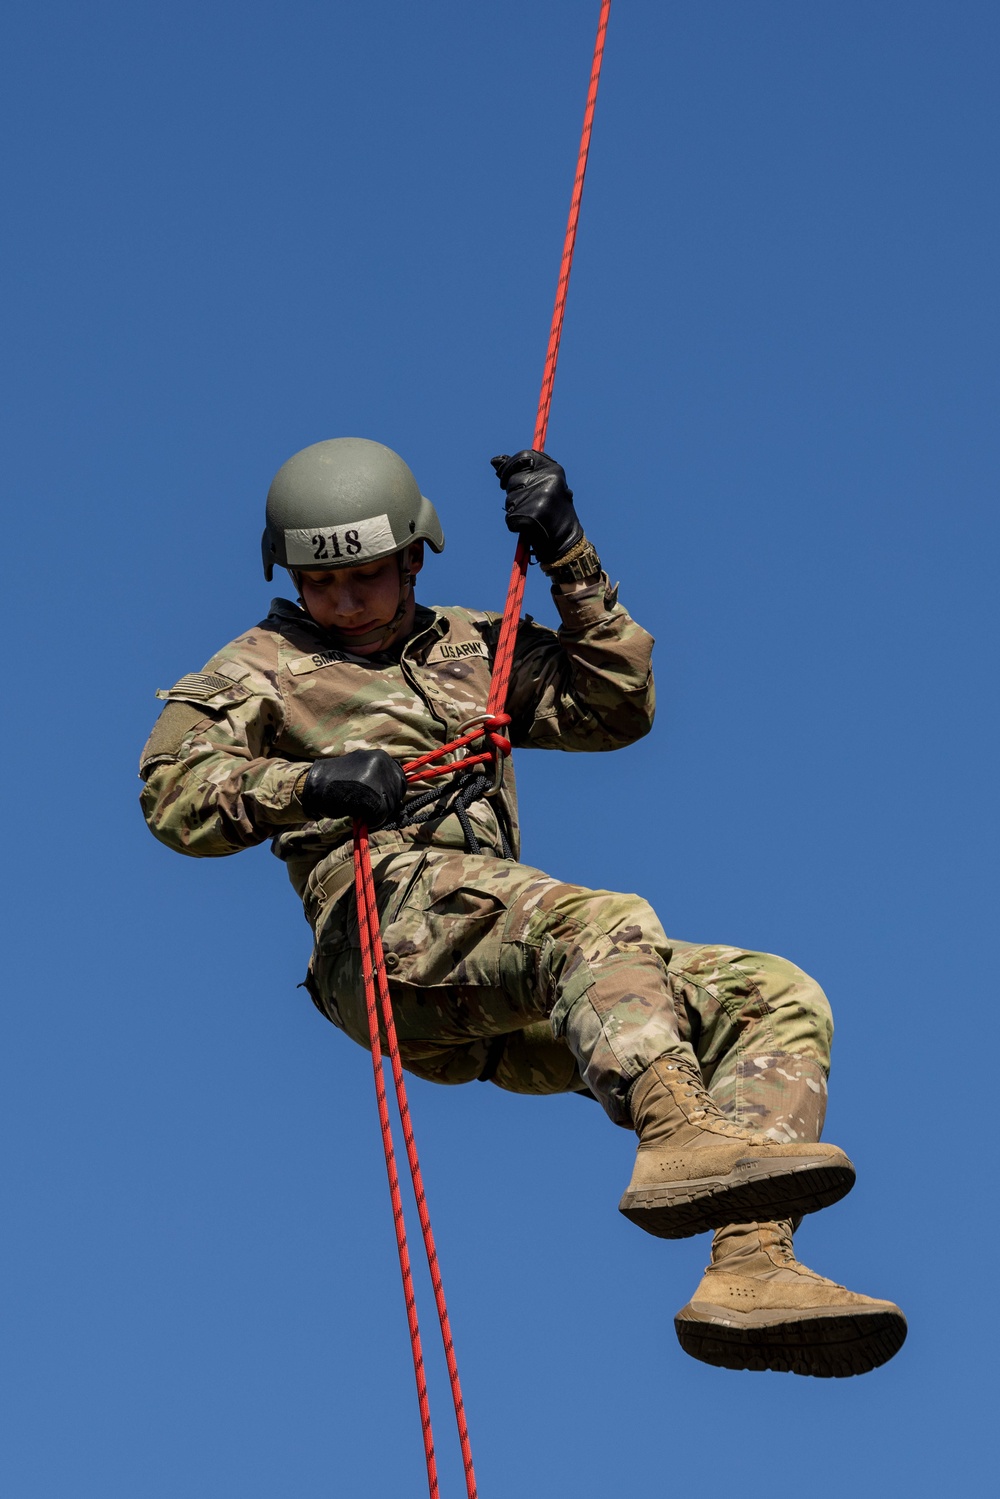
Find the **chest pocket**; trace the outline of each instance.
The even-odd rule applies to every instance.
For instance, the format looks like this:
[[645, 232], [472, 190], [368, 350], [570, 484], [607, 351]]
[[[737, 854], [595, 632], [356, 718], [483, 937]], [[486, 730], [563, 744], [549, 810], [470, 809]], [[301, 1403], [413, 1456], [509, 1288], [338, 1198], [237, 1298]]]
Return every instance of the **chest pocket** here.
[[457, 638], [454, 628], [448, 639], [436, 642], [423, 662], [415, 667], [421, 686], [441, 716], [454, 728], [475, 715], [485, 710], [490, 689], [491, 671], [486, 644], [476, 632], [470, 630], [468, 638]]

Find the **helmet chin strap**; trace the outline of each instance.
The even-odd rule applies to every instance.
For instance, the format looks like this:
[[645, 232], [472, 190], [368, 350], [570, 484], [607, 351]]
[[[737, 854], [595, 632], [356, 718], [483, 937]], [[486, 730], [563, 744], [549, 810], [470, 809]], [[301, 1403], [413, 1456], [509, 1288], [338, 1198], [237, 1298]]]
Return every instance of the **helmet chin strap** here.
[[[406, 550], [396, 553], [399, 570], [399, 589], [397, 609], [391, 620], [384, 626], [380, 626], [362, 635], [344, 635], [332, 628], [327, 628], [326, 633], [346, 651], [350, 652], [352, 647], [369, 645], [377, 642], [380, 651], [388, 646], [404, 620], [411, 592], [413, 576], [406, 562]], [[299, 603], [302, 603], [298, 572], [288, 569], [300, 593]]]

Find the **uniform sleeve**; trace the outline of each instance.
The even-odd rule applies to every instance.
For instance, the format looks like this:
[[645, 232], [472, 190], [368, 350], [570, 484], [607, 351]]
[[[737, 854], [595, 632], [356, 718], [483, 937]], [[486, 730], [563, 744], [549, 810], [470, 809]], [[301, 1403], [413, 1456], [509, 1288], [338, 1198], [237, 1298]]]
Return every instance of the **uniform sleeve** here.
[[593, 582], [558, 584], [551, 590], [563, 623], [557, 633], [526, 617], [519, 627], [507, 709], [512, 716], [511, 737], [516, 746], [583, 752], [609, 750], [628, 745], [648, 733], [653, 721], [655, 698], [651, 667], [653, 638], [633, 620], [619, 601], [605, 574]]
[[166, 694], [167, 702], [140, 757], [141, 803], [147, 826], [160, 841], [179, 852], [196, 857], [224, 856], [261, 842], [283, 828], [306, 821], [293, 789], [307, 765], [268, 756], [285, 719], [283, 705], [266, 675], [224, 660], [211, 662], [204, 672], [184, 677]]

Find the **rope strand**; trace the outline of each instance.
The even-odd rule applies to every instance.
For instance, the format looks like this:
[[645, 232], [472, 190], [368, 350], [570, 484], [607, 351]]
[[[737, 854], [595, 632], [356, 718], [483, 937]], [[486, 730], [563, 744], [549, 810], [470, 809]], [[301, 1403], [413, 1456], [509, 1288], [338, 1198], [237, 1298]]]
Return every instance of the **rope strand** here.
[[607, 30], [611, 0], [602, 0], [577, 163], [547, 351], [539, 399], [533, 445], [536, 450], [543, 450], [545, 444], [575, 244]]
[[[611, 0], [602, 0], [577, 162], [540, 393], [532, 447], [543, 451], [546, 440], [582, 197], [610, 10]], [[488, 707], [490, 712], [502, 712], [505, 708], [529, 559], [529, 548], [522, 538], [517, 545], [494, 664]]]
[[377, 1105], [383, 1143], [416, 1383], [430, 1499], [438, 1499], [439, 1489], [428, 1393], [402, 1201], [385, 1086], [376, 999], [385, 985], [385, 974], [370, 860], [367, 828], [355, 823], [354, 836], [355, 885], [361, 942], [362, 968]]

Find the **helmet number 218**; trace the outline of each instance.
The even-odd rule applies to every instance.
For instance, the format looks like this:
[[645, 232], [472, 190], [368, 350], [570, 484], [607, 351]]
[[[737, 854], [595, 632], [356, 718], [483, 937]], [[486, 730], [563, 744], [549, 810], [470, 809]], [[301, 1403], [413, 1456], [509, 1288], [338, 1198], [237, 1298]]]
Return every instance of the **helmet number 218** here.
[[361, 552], [362, 548], [357, 529], [349, 529], [344, 532], [344, 545], [342, 550], [337, 532], [317, 533], [312, 536], [313, 554], [315, 560], [338, 559], [344, 556], [356, 556]]

